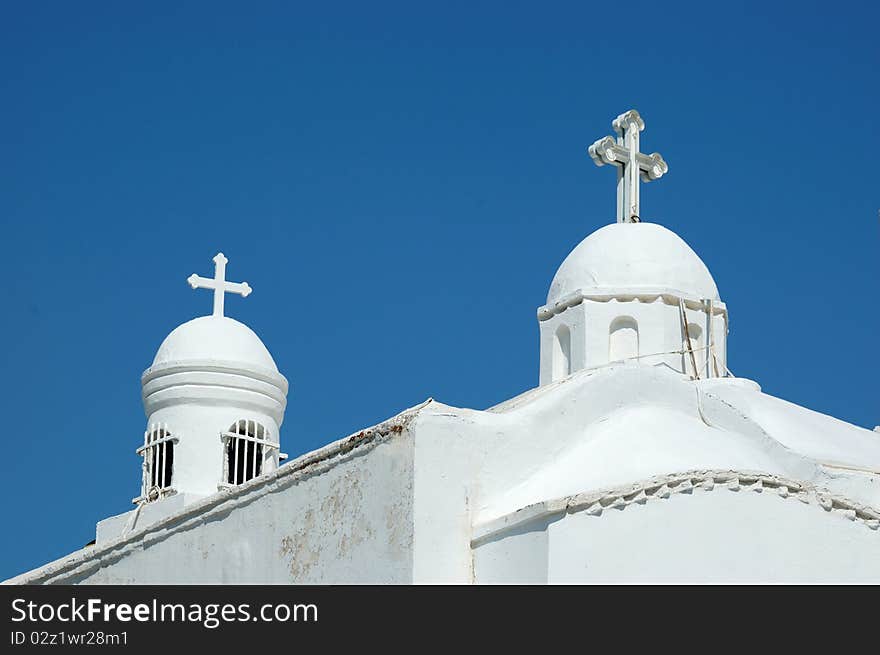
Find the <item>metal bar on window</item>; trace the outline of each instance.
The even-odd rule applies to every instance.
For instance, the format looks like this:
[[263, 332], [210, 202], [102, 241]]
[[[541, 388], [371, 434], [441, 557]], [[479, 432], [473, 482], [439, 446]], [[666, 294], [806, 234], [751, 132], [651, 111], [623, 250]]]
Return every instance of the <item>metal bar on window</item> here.
[[235, 438], [240, 439], [246, 441], [256, 442], [265, 447], [270, 448], [278, 448], [280, 444], [263, 439], [252, 437], [248, 435], [240, 435], [233, 433], [222, 433], [222, 436]]
[[165, 486], [165, 469], [167, 465], [167, 440], [163, 438], [168, 434], [167, 424], [163, 424], [163, 427], [161, 431], [162, 441], [160, 448], [161, 448], [161, 464], [159, 482], [159, 487], [161, 491]]
[[[171, 442], [166, 437], [163, 442], [163, 446], [164, 450], [163, 455], [163, 468], [162, 487], [165, 488], [170, 485], [170, 475], [168, 462], [169, 450], [172, 446]], [[165, 425], [165, 437], [169, 435], [167, 422]]]
[[[253, 451], [252, 456], [252, 463], [251, 478], [258, 476], [257, 465], [257, 443], [252, 443], [252, 447]], [[255, 421], [253, 421], [254, 425], [254, 429], [253, 432], [254, 436], [258, 436], [257, 433], [257, 425]]]
[[238, 485], [238, 449], [241, 442], [237, 438], [233, 442], [234, 445], [233, 450], [233, 484]]
[[160, 479], [162, 467], [162, 454], [161, 450], [162, 446], [160, 443], [156, 443], [157, 440], [161, 431], [161, 422], [153, 436], [154, 444], [154, 452], [156, 453], [155, 466], [155, 471], [153, 483], [153, 486], [161, 488]]
[[141, 450], [140, 454], [143, 456], [142, 471], [142, 496], [146, 497], [148, 486], [149, 466], [146, 448], [149, 433], [149, 429], [144, 432], [144, 445]]

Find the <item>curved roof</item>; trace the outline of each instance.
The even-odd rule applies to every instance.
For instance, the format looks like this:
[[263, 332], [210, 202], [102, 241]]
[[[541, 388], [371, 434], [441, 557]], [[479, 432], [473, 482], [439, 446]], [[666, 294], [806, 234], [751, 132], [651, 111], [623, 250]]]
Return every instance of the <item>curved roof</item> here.
[[244, 324], [225, 316], [204, 316], [189, 321], [179, 326], [171, 332], [161, 344], [155, 357], [152, 366], [174, 362], [199, 361], [218, 361], [239, 363], [278, 372], [277, 366], [268, 350], [256, 334]]
[[603, 293], [622, 290], [633, 291], [671, 290], [687, 295], [714, 300], [720, 299], [714, 280], [703, 262], [682, 238], [663, 226], [651, 223], [613, 223], [594, 232], [577, 245], [560, 266], [551, 284], [546, 304], [552, 304], [578, 289], [588, 293]]

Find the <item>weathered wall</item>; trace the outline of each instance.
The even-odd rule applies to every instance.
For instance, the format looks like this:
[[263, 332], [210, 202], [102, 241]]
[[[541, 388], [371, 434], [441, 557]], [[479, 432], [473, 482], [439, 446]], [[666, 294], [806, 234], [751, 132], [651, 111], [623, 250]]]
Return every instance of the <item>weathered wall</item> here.
[[157, 529], [149, 529], [108, 550], [84, 556], [78, 565], [52, 566], [50, 571], [30, 573], [23, 582], [142, 584], [257, 583], [357, 583], [376, 582], [409, 583], [412, 577], [412, 513], [413, 449], [409, 432], [401, 427], [369, 443], [318, 461], [294, 473], [281, 476], [284, 466], [273, 476], [247, 484], [238, 495], [222, 494], [205, 510], [205, 501]]

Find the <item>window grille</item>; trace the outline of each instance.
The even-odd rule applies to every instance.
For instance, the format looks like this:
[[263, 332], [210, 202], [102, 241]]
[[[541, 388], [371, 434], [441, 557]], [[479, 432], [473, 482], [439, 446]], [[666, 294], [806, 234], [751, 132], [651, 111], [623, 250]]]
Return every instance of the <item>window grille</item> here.
[[137, 503], [154, 501], [173, 492], [172, 484], [174, 461], [174, 445], [178, 442], [178, 438], [173, 436], [165, 423], [151, 424], [144, 435], [144, 445], [137, 449], [137, 454], [143, 456], [142, 475], [142, 495], [133, 502]]
[[259, 476], [263, 471], [265, 461], [273, 459], [280, 444], [271, 441], [270, 434], [267, 428], [254, 420], [240, 419], [233, 424], [228, 430], [220, 435], [224, 450], [224, 468], [221, 486], [235, 486]]

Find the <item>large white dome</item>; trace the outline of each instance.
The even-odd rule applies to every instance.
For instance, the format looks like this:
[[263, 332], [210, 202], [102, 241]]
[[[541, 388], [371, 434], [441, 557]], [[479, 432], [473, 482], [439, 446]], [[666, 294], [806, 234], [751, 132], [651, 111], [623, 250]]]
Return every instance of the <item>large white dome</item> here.
[[189, 321], [174, 329], [161, 344], [153, 362], [153, 366], [175, 362], [220, 362], [241, 364], [277, 372], [277, 367], [270, 353], [256, 334], [244, 324], [225, 316], [204, 316]]
[[718, 290], [706, 266], [696, 254], [678, 235], [658, 224], [641, 223], [616, 223], [604, 226], [587, 237], [569, 254], [558, 270], [551, 284], [546, 304], [553, 304], [565, 296], [580, 289], [587, 293], [602, 293], [614, 291], [653, 291], [670, 290], [694, 297], [719, 300]]

